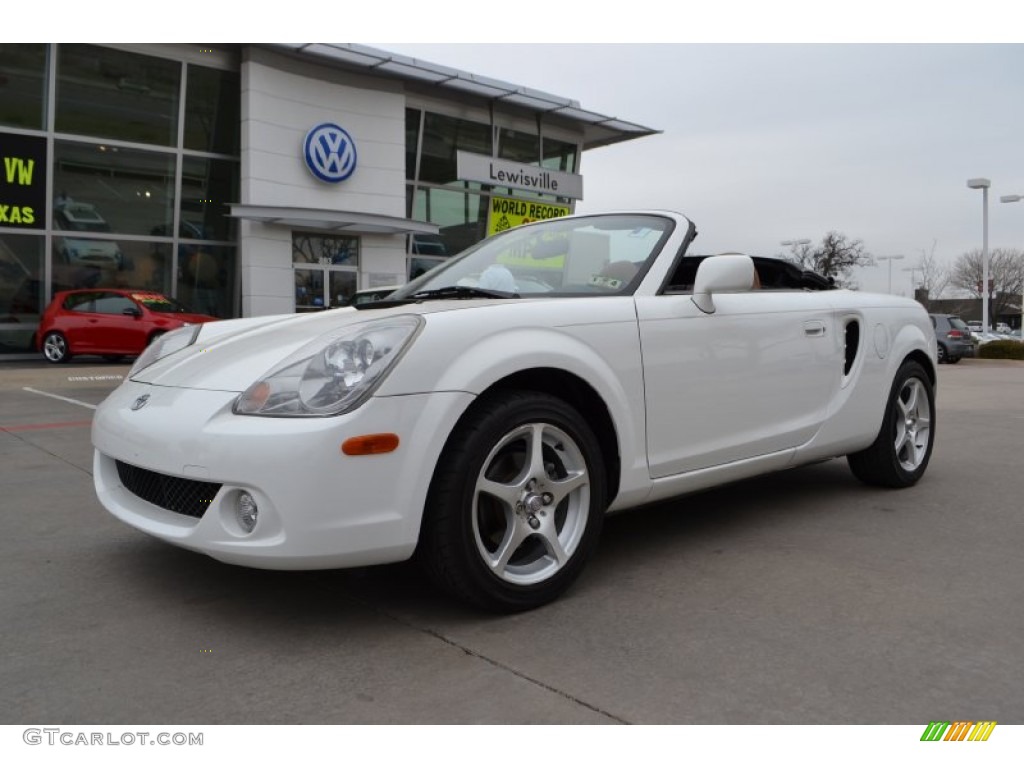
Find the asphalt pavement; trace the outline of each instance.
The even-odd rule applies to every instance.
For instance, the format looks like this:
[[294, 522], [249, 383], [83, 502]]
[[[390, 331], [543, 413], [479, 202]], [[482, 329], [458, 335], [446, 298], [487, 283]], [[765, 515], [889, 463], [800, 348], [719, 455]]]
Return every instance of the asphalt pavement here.
[[77, 359], [69, 365], [0, 362], [0, 617], [0, 723], [30, 723], [271, 723], [918, 724], [955, 719], [1024, 723], [1024, 529], [1021, 500], [1024, 436], [1024, 363], [969, 360], [939, 369], [937, 443], [928, 473], [912, 490], [886, 491], [861, 486], [840, 459], [762, 478], [613, 517], [607, 523], [598, 553], [575, 586], [554, 605], [508, 618], [478, 614], [436, 593], [412, 565], [303, 573], [266, 572], [231, 566], [164, 544], [122, 524], [103, 510], [92, 492], [89, 423], [94, 409], [129, 368]]

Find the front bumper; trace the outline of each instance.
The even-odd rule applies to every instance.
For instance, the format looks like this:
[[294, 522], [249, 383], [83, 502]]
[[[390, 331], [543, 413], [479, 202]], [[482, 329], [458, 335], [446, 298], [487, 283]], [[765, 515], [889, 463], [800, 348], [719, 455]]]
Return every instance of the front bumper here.
[[[303, 419], [238, 416], [230, 412], [237, 393], [164, 387], [126, 381], [98, 408], [93, 424], [94, 482], [98, 498], [105, 508], [124, 522], [168, 542], [231, 563], [263, 568], [292, 570], [347, 567], [398, 561], [410, 557], [415, 547], [427, 489], [445, 439], [474, 396], [459, 392], [372, 398], [354, 412], [339, 417]], [[144, 499], [124, 486], [116, 462], [144, 471], [207, 484], [213, 491], [204, 512], [183, 514]], [[396, 432], [402, 441], [393, 453], [365, 456], [345, 456], [339, 446], [349, 437], [380, 432]], [[246, 535], [236, 521], [236, 503], [243, 489], [256, 498], [260, 516], [253, 532]], [[131, 410], [142, 395], [150, 396], [142, 408]]]

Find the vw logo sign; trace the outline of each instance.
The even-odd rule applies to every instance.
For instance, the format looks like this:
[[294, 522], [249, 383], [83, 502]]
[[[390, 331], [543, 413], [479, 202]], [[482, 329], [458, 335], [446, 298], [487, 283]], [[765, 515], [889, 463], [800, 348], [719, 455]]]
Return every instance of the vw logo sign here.
[[145, 406], [150, 398], [150, 394], [145, 394], [136, 399], [131, 406], [131, 410], [135, 411], [139, 410]]
[[307, 133], [304, 143], [304, 155], [307, 166], [313, 175], [324, 182], [335, 183], [343, 181], [350, 177], [356, 168], [357, 157], [355, 144], [350, 135], [341, 127], [332, 123], [323, 123], [313, 128]]

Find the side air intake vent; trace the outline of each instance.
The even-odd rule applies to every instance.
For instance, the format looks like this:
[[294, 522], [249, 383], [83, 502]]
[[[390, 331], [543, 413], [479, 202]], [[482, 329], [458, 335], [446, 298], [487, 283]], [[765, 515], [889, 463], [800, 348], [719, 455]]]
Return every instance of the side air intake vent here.
[[849, 374], [855, 361], [860, 342], [860, 323], [856, 320], [849, 320], [845, 327], [844, 377]]

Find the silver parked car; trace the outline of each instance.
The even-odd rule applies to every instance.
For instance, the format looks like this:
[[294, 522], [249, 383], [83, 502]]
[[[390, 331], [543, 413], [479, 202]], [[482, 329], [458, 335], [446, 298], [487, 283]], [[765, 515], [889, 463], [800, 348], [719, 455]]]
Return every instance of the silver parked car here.
[[976, 348], [970, 328], [961, 318], [955, 315], [943, 314], [929, 314], [930, 318], [935, 330], [937, 345], [938, 362], [954, 364], [959, 362], [962, 357], [974, 357], [976, 353]]

